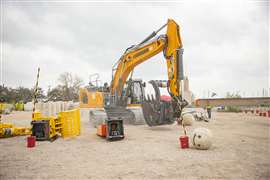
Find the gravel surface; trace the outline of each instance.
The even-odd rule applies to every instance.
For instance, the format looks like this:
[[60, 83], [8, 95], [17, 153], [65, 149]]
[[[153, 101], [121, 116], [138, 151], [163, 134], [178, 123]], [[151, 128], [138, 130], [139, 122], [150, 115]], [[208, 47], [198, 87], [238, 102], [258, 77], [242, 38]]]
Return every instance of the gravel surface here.
[[[95, 135], [96, 130], [90, 126], [88, 121], [82, 122], [82, 131], [81, 136], [68, 139], [64, 139], [60, 138], [53, 142], [37, 142], [36, 147], [30, 149], [26, 147], [26, 138], [25, 136], [0, 139], [0, 179], [116, 179], [253, 179], [270, 179], [270, 150], [269, 146], [270, 142], [270, 118], [261, 117], [239, 113], [213, 113], [214, 118], [209, 123], [203, 122], [194, 122], [193, 126], [187, 127], [188, 134], [191, 134], [192, 130], [197, 127], [207, 127], [213, 132], [213, 147], [209, 150], [197, 150], [193, 148], [185, 149], [179, 149], [179, 136], [183, 133], [181, 127], [175, 124], [170, 126], [150, 127], [143, 125], [136, 126], [128, 125], [125, 126], [125, 133], [126, 137], [123, 141], [109, 142]], [[12, 114], [4, 117], [4, 122], [13, 122], [19, 125], [29, 125], [31, 118], [31, 112], [15, 112]]]

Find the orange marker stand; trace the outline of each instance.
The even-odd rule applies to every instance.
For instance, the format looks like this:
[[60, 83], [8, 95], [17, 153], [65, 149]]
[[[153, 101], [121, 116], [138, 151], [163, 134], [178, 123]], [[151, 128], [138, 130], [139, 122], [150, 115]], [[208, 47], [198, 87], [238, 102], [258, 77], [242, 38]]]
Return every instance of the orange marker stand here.
[[107, 133], [107, 129], [106, 124], [101, 124], [103, 125], [99, 125], [97, 128], [97, 135], [102, 137], [106, 137]]

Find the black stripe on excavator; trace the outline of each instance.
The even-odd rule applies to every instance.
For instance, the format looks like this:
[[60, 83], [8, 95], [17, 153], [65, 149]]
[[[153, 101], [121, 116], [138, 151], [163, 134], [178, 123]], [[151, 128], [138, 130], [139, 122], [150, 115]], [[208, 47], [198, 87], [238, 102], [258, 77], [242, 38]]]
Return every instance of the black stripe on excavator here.
[[149, 50], [149, 48], [147, 48], [143, 50], [138, 52], [139, 53], [134, 54], [133, 58], [137, 58], [137, 57], [142, 55], [148, 52]]

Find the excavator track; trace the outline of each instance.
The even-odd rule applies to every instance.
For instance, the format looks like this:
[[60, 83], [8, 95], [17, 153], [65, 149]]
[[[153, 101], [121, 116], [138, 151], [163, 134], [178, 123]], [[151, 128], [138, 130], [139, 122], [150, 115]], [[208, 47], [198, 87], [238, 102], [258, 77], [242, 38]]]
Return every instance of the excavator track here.
[[134, 113], [130, 110], [125, 108], [126, 107], [118, 106], [114, 106], [110, 107], [105, 107], [105, 111], [107, 115], [108, 118], [117, 118], [121, 117], [122, 120], [123, 118], [124, 123], [127, 124], [133, 124], [134, 120], [135, 122], [135, 117]]

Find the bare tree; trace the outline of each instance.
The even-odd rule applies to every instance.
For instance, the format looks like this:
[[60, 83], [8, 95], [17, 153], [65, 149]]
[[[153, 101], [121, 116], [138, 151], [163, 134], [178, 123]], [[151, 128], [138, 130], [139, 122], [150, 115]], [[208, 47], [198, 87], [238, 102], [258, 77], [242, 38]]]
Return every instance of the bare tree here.
[[[0, 99], [2, 99], [4, 101], [9, 103], [24, 102], [24, 103], [32, 101], [33, 96], [34, 92], [34, 88], [31, 89], [23, 87], [12, 88], [10, 87], [0, 86]], [[44, 93], [42, 89], [43, 88], [38, 88], [37, 94], [37, 98], [40, 99], [41, 99], [45, 98]]]
[[65, 72], [59, 75], [58, 81], [61, 83], [59, 85], [48, 92], [48, 99], [51, 100], [55, 100], [53, 101], [60, 100], [69, 101], [74, 100], [72, 101], [77, 101], [79, 96], [78, 93], [79, 93], [79, 89], [83, 82], [82, 79], [75, 75], [73, 75], [69, 72]]

